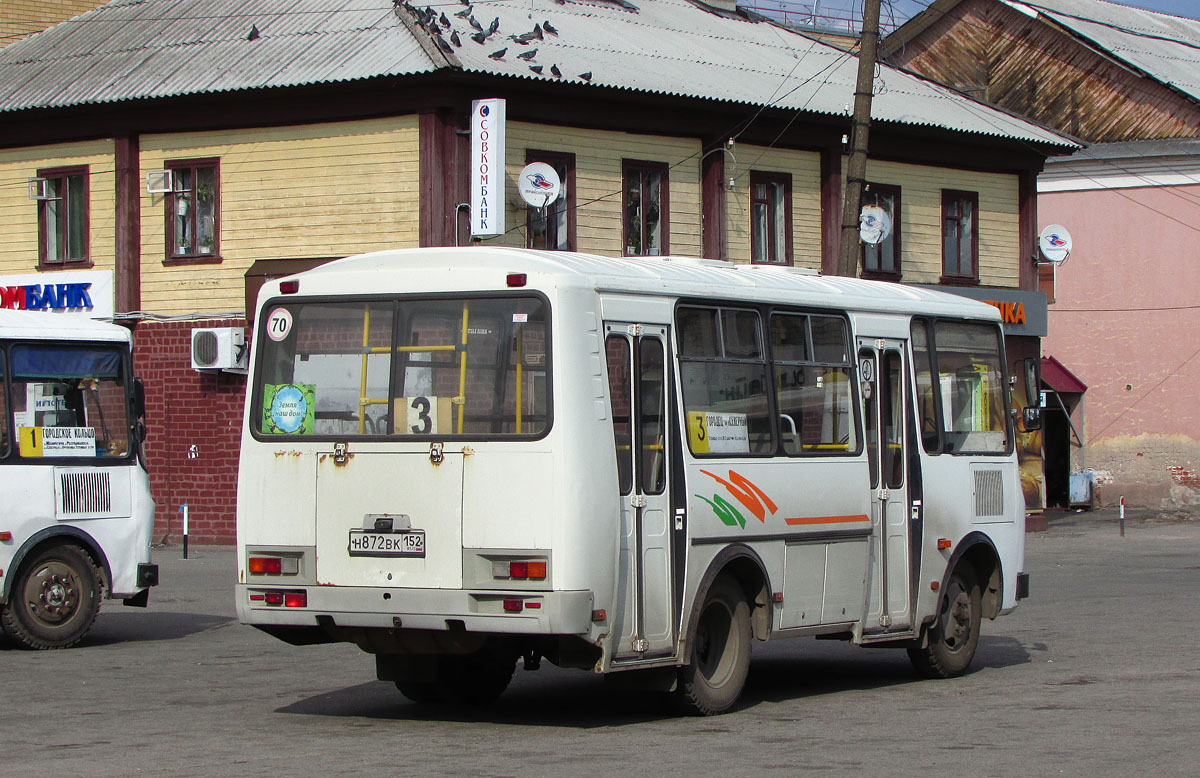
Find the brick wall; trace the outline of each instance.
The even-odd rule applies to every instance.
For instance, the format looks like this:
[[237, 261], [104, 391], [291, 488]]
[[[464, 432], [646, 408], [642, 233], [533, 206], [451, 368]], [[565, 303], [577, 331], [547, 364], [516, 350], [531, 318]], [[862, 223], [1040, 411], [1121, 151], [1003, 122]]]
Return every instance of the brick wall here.
[[[157, 505], [154, 541], [181, 542], [182, 518], [178, 508], [185, 502], [189, 507], [189, 540], [195, 544], [232, 544], [235, 540], [236, 485], [245, 380], [244, 376], [219, 371], [197, 372], [190, 367], [190, 334], [195, 327], [244, 327], [244, 319], [211, 321], [143, 322], [134, 331], [134, 367], [146, 385], [148, 433], [145, 448], [150, 469], [152, 495]], [[189, 456], [189, 448], [195, 445], [195, 457]]]

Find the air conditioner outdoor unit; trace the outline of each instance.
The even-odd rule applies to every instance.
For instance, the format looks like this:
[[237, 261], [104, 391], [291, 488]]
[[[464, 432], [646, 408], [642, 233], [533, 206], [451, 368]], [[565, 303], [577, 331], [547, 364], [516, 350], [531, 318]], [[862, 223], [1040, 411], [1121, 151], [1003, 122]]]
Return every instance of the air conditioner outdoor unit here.
[[197, 328], [192, 330], [191, 345], [191, 362], [194, 370], [221, 370], [245, 372], [248, 362], [248, 350], [243, 329], [234, 327], [224, 328]]

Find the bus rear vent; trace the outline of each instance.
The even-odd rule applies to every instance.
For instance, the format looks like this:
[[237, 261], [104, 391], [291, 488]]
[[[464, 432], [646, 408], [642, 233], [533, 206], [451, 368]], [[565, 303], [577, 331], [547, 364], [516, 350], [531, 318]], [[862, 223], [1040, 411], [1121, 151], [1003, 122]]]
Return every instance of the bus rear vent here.
[[974, 471], [975, 485], [975, 510], [977, 518], [988, 517], [999, 517], [1004, 515], [1004, 495], [1002, 470], [994, 469], [980, 469]]
[[108, 471], [74, 472], [59, 472], [60, 480], [60, 515], [89, 515], [111, 513], [113, 506], [113, 499], [110, 475]]

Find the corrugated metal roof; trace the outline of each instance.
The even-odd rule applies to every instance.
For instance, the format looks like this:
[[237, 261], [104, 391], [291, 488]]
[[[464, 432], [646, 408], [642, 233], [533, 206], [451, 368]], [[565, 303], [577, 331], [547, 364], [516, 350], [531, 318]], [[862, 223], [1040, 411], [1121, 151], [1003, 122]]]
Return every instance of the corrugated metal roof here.
[[1025, 3], [1003, 0], [1012, 7], [1031, 9], [1097, 45], [1100, 49], [1146, 73], [1160, 82], [1170, 85], [1200, 101], [1200, 21], [1096, 0], [1035, 0]]
[[[636, 10], [608, 0], [480, 0], [469, 7], [444, 2], [420, 11], [382, 0], [119, 0], [0, 51], [0, 112], [251, 89], [347, 81], [426, 72], [458, 66], [468, 72], [547, 80], [848, 116], [856, 78], [857, 60], [845, 52], [771, 23], [712, 13], [686, 0], [635, 0]], [[872, 119], [1067, 146], [1076, 145], [1048, 129], [990, 108], [916, 76], [883, 66], [877, 79]], [[486, 31], [495, 20], [498, 30], [476, 43], [472, 19]], [[447, 57], [430, 56], [441, 45]]]

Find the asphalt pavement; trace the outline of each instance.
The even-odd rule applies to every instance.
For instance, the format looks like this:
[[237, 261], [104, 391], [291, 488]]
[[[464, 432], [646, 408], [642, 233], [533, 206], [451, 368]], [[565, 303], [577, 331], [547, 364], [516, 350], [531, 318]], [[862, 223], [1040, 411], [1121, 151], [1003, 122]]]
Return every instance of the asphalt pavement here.
[[966, 676], [946, 681], [918, 680], [904, 653], [809, 639], [756, 643], [747, 688], [739, 706], [726, 716], [704, 719], [680, 717], [658, 697], [616, 692], [594, 674], [544, 665], [536, 673], [519, 670], [510, 689], [490, 708], [468, 709], [410, 704], [391, 684], [375, 681], [373, 659], [350, 644], [292, 647], [237, 622], [233, 605], [234, 555], [231, 548], [194, 547], [185, 561], [178, 546], [156, 549], [163, 579], [144, 611], [107, 601], [92, 633], [74, 650], [25, 652], [0, 638], [0, 776], [52, 775], [121, 778], [136, 775], [196, 777], [438, 775], [549, 777], [663, 772], [707, 776], [773, 776], [815, 772], [835, 776], [1079, 776], [1107, 778], [1194, 776], [1200, 755], [1195, 723], [1200, 689], [1200, 643], [1191, 639], [1200, 589], [1200, 522], [1184, 515], [1154, 511], [1128, 517], [1123, 537], [1115, 511], [1050, 514], [1048, 531], [1027, 535], [1026, 569], [1032, 576], [1031, 596], [1012, 614], [984, 624], [977, 658]]

